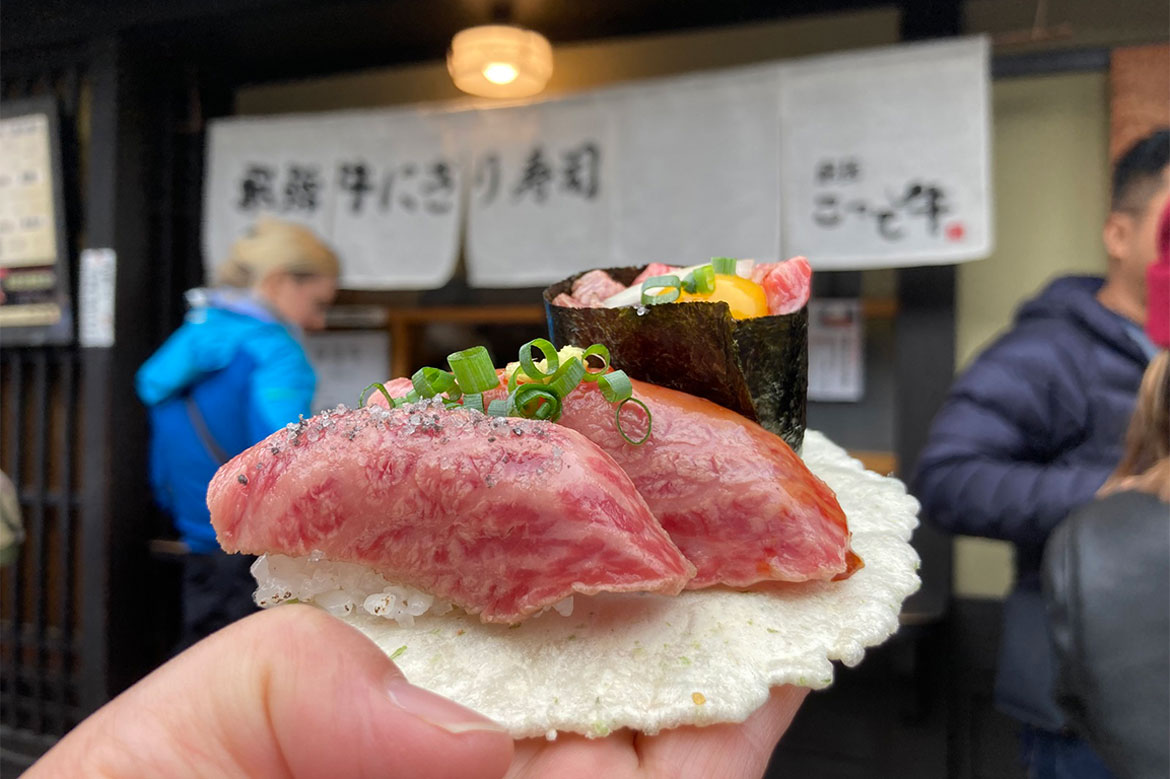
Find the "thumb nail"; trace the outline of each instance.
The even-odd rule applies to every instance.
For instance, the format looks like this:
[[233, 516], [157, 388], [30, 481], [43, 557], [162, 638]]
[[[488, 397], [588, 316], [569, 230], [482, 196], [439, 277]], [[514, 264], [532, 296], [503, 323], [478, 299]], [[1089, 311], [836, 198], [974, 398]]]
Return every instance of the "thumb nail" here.
[[410, 684], [400, 676], [395, 676], [390, 679], [388, 687], [388, 696], [393, 703], [406, 712], [430, 724], [454, 734], [477, 731], [506, 733], [502, 726], [474, 711], [446, 698]]

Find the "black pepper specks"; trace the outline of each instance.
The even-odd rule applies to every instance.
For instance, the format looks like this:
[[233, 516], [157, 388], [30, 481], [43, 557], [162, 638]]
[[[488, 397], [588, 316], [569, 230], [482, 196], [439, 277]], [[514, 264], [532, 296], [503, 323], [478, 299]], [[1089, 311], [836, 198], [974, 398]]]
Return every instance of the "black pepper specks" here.
[[240, 473], [237, 478], [238, 482], [243, 485], [248, 485], [248, 478], [244, 473]]

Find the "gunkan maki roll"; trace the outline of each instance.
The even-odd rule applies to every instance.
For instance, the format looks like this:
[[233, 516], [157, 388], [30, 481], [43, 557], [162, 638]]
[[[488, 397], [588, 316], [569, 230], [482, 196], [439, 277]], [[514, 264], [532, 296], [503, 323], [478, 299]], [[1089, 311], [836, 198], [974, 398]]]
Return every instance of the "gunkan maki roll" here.
[[700, 396], [755, 420], [799, 452], [805, 431], [808, 363], [807, 309], [812, 271], [805, 257], [797, 257], [777, 264], [717, 257], [707, 264], [681, 268], [662, 264], [589, 270], [554, 284], [543, 291], [551, 339], [557, 346], [603, 343], [609, 347], [612, 363], [634, 378]]

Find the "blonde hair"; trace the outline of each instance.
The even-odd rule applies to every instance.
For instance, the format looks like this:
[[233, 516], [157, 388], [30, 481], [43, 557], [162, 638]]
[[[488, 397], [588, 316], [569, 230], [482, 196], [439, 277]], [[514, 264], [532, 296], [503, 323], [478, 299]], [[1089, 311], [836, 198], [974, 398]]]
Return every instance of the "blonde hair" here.
[[336, 255], [314, 232], [303, 226], [269, 217], [261, 217], [250, 232], [232, 245], [228, 258], [216, 270], [216, 283], [237, 288], [253, 287], [272, 273], [282, 272], [300, 276], [324, 276], [336, 278], [340, 273], [340, 265]]
[[1156, 494], [1164, 500], [1170, 501], [1170, 353], [1161, 350], [1151, 361], [1144, 374], [1138, 394], [1137, 403], [1126, 436], [1125, 452], [1117, 468], [1100, 490], [1101, 495], [1129, 489], [1133, 489]]

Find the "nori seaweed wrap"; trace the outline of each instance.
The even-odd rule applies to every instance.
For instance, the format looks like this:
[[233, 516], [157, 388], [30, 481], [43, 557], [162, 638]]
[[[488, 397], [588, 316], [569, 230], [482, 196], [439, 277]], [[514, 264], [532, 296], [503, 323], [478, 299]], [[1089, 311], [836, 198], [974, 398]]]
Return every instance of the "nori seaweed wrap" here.
[[[576, 308], [553, 305], [552, 300], [560, 293], [570, 293], [580, 273], [547, 288], [543, 293], [551, 340], [556, 346], [603, 344], [610, 350], [612, 363], [633, 378], [690, 393], [742, 414], [782, 438], [799, 453], [806, 424], [808, 353], [808, 321], [807, 306], [792, 314], [763, 316], [736, 320], [724, 302], [691, 302], [615, 308]], [[604, 268], [616, 280], [628, 286], [641, 271], [641, 267]]]

